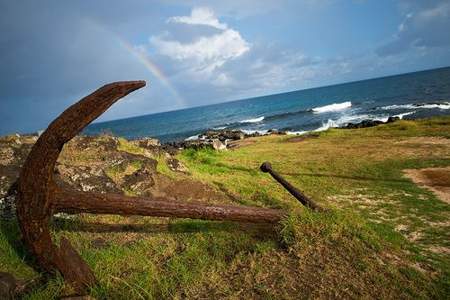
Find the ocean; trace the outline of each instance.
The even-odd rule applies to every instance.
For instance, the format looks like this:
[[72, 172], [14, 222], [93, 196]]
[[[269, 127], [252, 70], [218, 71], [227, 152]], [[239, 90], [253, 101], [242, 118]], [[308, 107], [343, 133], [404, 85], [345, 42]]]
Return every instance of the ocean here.
[[411, 119], [450, 114], [450, 67], [379, 78], [296, 91], [186, 109], [92, 124], [83, 133], [90, 135], [109, 133], [131, 139], [147, 137], [154, 137], [166, 142], [188, 139], [195, 139], [197, 135], [209, 129], [239, 129], [249, 133], [257, 131], [263, 133], [271, 129], [283, 130], [291, 134], [301, 134], [305, 132], [326, 130], [331, 127], [338, 127], [368, 119], [377, 120], [387, 120], [391, 115], [406, 119]]

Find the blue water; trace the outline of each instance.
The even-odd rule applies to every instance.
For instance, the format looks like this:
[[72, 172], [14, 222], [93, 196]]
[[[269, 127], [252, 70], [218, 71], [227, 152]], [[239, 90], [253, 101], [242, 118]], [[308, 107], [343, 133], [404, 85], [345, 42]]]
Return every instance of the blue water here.
[[[92, 124], [84, 132], [93, 135], [106, 132], [132, 139], [143, 137], [155, 137], [164, 142], [181, 140], [198, 135], [208, 129], [238, 129], [264, 132], [270, 129], [276, 129], [297, 132], [316, 130], [324, 130], [330, 127], [339, 127], [351, 122], [356, 122], [366, 119], [376, 119], [385, 120], [390, 116], [398, 116], [408, 119], [421, 118], [436, 115], [450, 114], [450, 67], [380, 78], [266, 96], [180, 110]], [[331, 107], [326, 105], [337, 104]]]

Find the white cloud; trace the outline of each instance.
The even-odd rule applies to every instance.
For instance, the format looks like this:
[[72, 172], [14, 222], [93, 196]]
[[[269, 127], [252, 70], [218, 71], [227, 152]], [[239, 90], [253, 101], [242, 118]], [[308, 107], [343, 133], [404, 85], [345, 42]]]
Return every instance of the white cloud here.
[[216, 77], [212, 82], [213, 85], [218, 86], [228, 86], [232, 84], [233, 82], [233, 81], [230, 77], [230, 76], [225, 73], [219, 73]]
[[225, 85], [233, 80], [222, 73], [219, 77], [211, 78], [213, 72], [228, 62], [237, 59], [250, 50], [251, 45], [244, 39], [238, 31], [230, 28], [225, 24], [219, 21], [212, 10], [205, 8], [194, 8], [189, 16], [180, 16], [168, 18], [168, 22], [173, 22], [188, 25], [205, 25], [219, 29], [219, 32], [211, 35], [202, 35], [194, 39], [190, 42], [180, 42], [179, 40], [167, 38], [167, 35], [150, 37], [150, 43], [157, 51], [160, 54], [182, 63], [190, 76], [196, 77], [200, 80], [211, 79], [219, 85]]
[[162, 54], [170, 57], [176, 60], [186, 60], [193, 59], [199, 62], [209, 62], [217, 66], [221, 66], [226, 60], [237, 58], [249, 50], [249, 45], [236, 30], [228, 29], [220, 33], [209, 36], [203, 36], [191, 43], [184, 43], [174, 40], [167, 40], [160, 37], [153, 37], [149, 40], [158, 50]]
[[210, 26], [218, 29], [223, 30], [227, 29], [227, 24], [221, 23], [219, 21], [215, 15], [213, 10], [209, 8], [205, 7], [199, 7], [197, 8], [193, 8], [190, 16], [177, 16], [169, 18], [166, 22], [180, 23], [192, 25], [201, 25]]

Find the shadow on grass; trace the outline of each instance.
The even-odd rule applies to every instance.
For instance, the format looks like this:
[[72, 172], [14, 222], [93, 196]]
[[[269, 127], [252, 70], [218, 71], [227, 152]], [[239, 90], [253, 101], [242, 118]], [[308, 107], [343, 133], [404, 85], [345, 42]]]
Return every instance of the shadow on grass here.
[[10, 186], [4, 199], [7, 199], [2, 215], [0, 215], [0, 232], [13, 251], [17, 254], [18, 257], [22, 257], [26, 263], [34, 264], [33, 262], [29, 257], [21, 239], [21, 233], [19, 225], [17, 220], [15, 211], [13, 209], [13, 204], [11, 199], [15, 199], [17, 195], [17, 181]]
[[232, 171], [236, 171], [247, 172], [253, 174], [258, 172], [258, 169], [244, 167], [238, 166], [234, 166], [219, 162], [220, 163], [211, 163], [210, 165], [214, 166], [219, 167], [225, 168]]
[[390, 182], [407, 183], [412, 182], [408, 179], [398, 179], [388, 178], [386, 179], [373, 177], [357, 176], [353, 176], [337, 175], [333, 174], [311, 173], [289, 173], [285, 172], [287, 173], [280, 173], [281, 175], [290, 176], [305, 176], [316, 177], [337, 178], [353, 180], [369, 181], [382, 182]]
[[[0, 233], [5, 241], [11, 248], [11, 249], [20, 260], [20, 262], [29, 266], [36, 270], [40, 270], [40, 269], [35, 260], [29, 253], [22, 242], [20, 228], [16, 218], [12, 217], [7, 219], [0, 218]], [[17, 279], [15, 278], [17, 286], [16, 286], [13, 299], [20, 299], [34, 290], [45, 285], [45, 284], [51, 275], [46, 273], [40, 273], [37, 277], [29, 279]], [[21, 268], [15, 264], [17, 264], [13, 258], [10, 262], [15, 268]]]
[[226, 187], [223, 183], [217, 181], [213, 181], [213, 185], [214, 183], [219, 189], [222, 192], [231, 200], [234, 202], [242, 204], [246, 201], [241, 200], [243, 199], [242, 198], [237, 196], [228, 189]]
[[227, 232], [246, 231], [259, 232], [267, 234], [276, 231], [274, 224], [263, 224], [247, 223], [195, 220], [177, 221], [173, 223], [145, 224], [117, 224], [95, 223], [66, 220], [59, 220], [55, 217], [54, 222], [54, 230], [57, 231], [80, 232], [101, 233], [112, 233], [128, 232], [158, 234], [171, 234], [188, 233], [211, 232]]

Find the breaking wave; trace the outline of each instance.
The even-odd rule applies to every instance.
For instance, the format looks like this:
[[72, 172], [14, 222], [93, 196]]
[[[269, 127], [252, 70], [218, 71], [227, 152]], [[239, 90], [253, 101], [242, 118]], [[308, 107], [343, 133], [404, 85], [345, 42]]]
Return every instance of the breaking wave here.
[[339, 103], [335, 103], [328, 105], [323, 106], [314, 108], [311, 110], [315, 113], [321, 113], [328, 112], [337, 111], [349, 108], [353, 105], [352, 104], [350, 101], [346, 101], [346, 102]]
[[[357, 123], [368, 120], [387, 122], [390, 116], [388, 115], [377, 115], [361, 114], [359, 115], [349, 115], [343, 116], [336, 120], [328, 119], [327, 122], [322, 123], [322, 126], [312, 131], [318, 132], [327, 130], [330, 128], [337, 128], [345, 126], [351, 123]], [[397, 117], [402, 120], [404, 116], [412, 115], [417, 111], [411, 111], [409, 112], [399, 114], [391, 116], [393, 117]]]
[[400, 117], [398, 118], [403, 119], [404, 115], [405, 116], [411, 115], [417, 112], [415, 111], [410, 111], [412, 112], [407, 112], [396, 115], [393, 116], [396, 117]]
[[250, 119], [243, 120], [238, 123], [257, 123], [263, 121], [265, 117], [263, 116], [259, 117]]
[[248, 135], [254, 134], [256, 133], [261, 135], [265, 135], [268, 134], [268, 130], [254, 130], [238, 129]]
[[199, 139], [199, 135], [195, 135], [191, 136], [185, 139], [185, 141], [191, 141], [198, 140]]
[[437, 103], [416, 103], [408, 104], [392, 105], [380, 107], [380, 109], [386, 110], [401, 109], [443, 109], [445, 110], [450, 109], [450, 102], [441, 102], [439, 103], [435, 102]]

